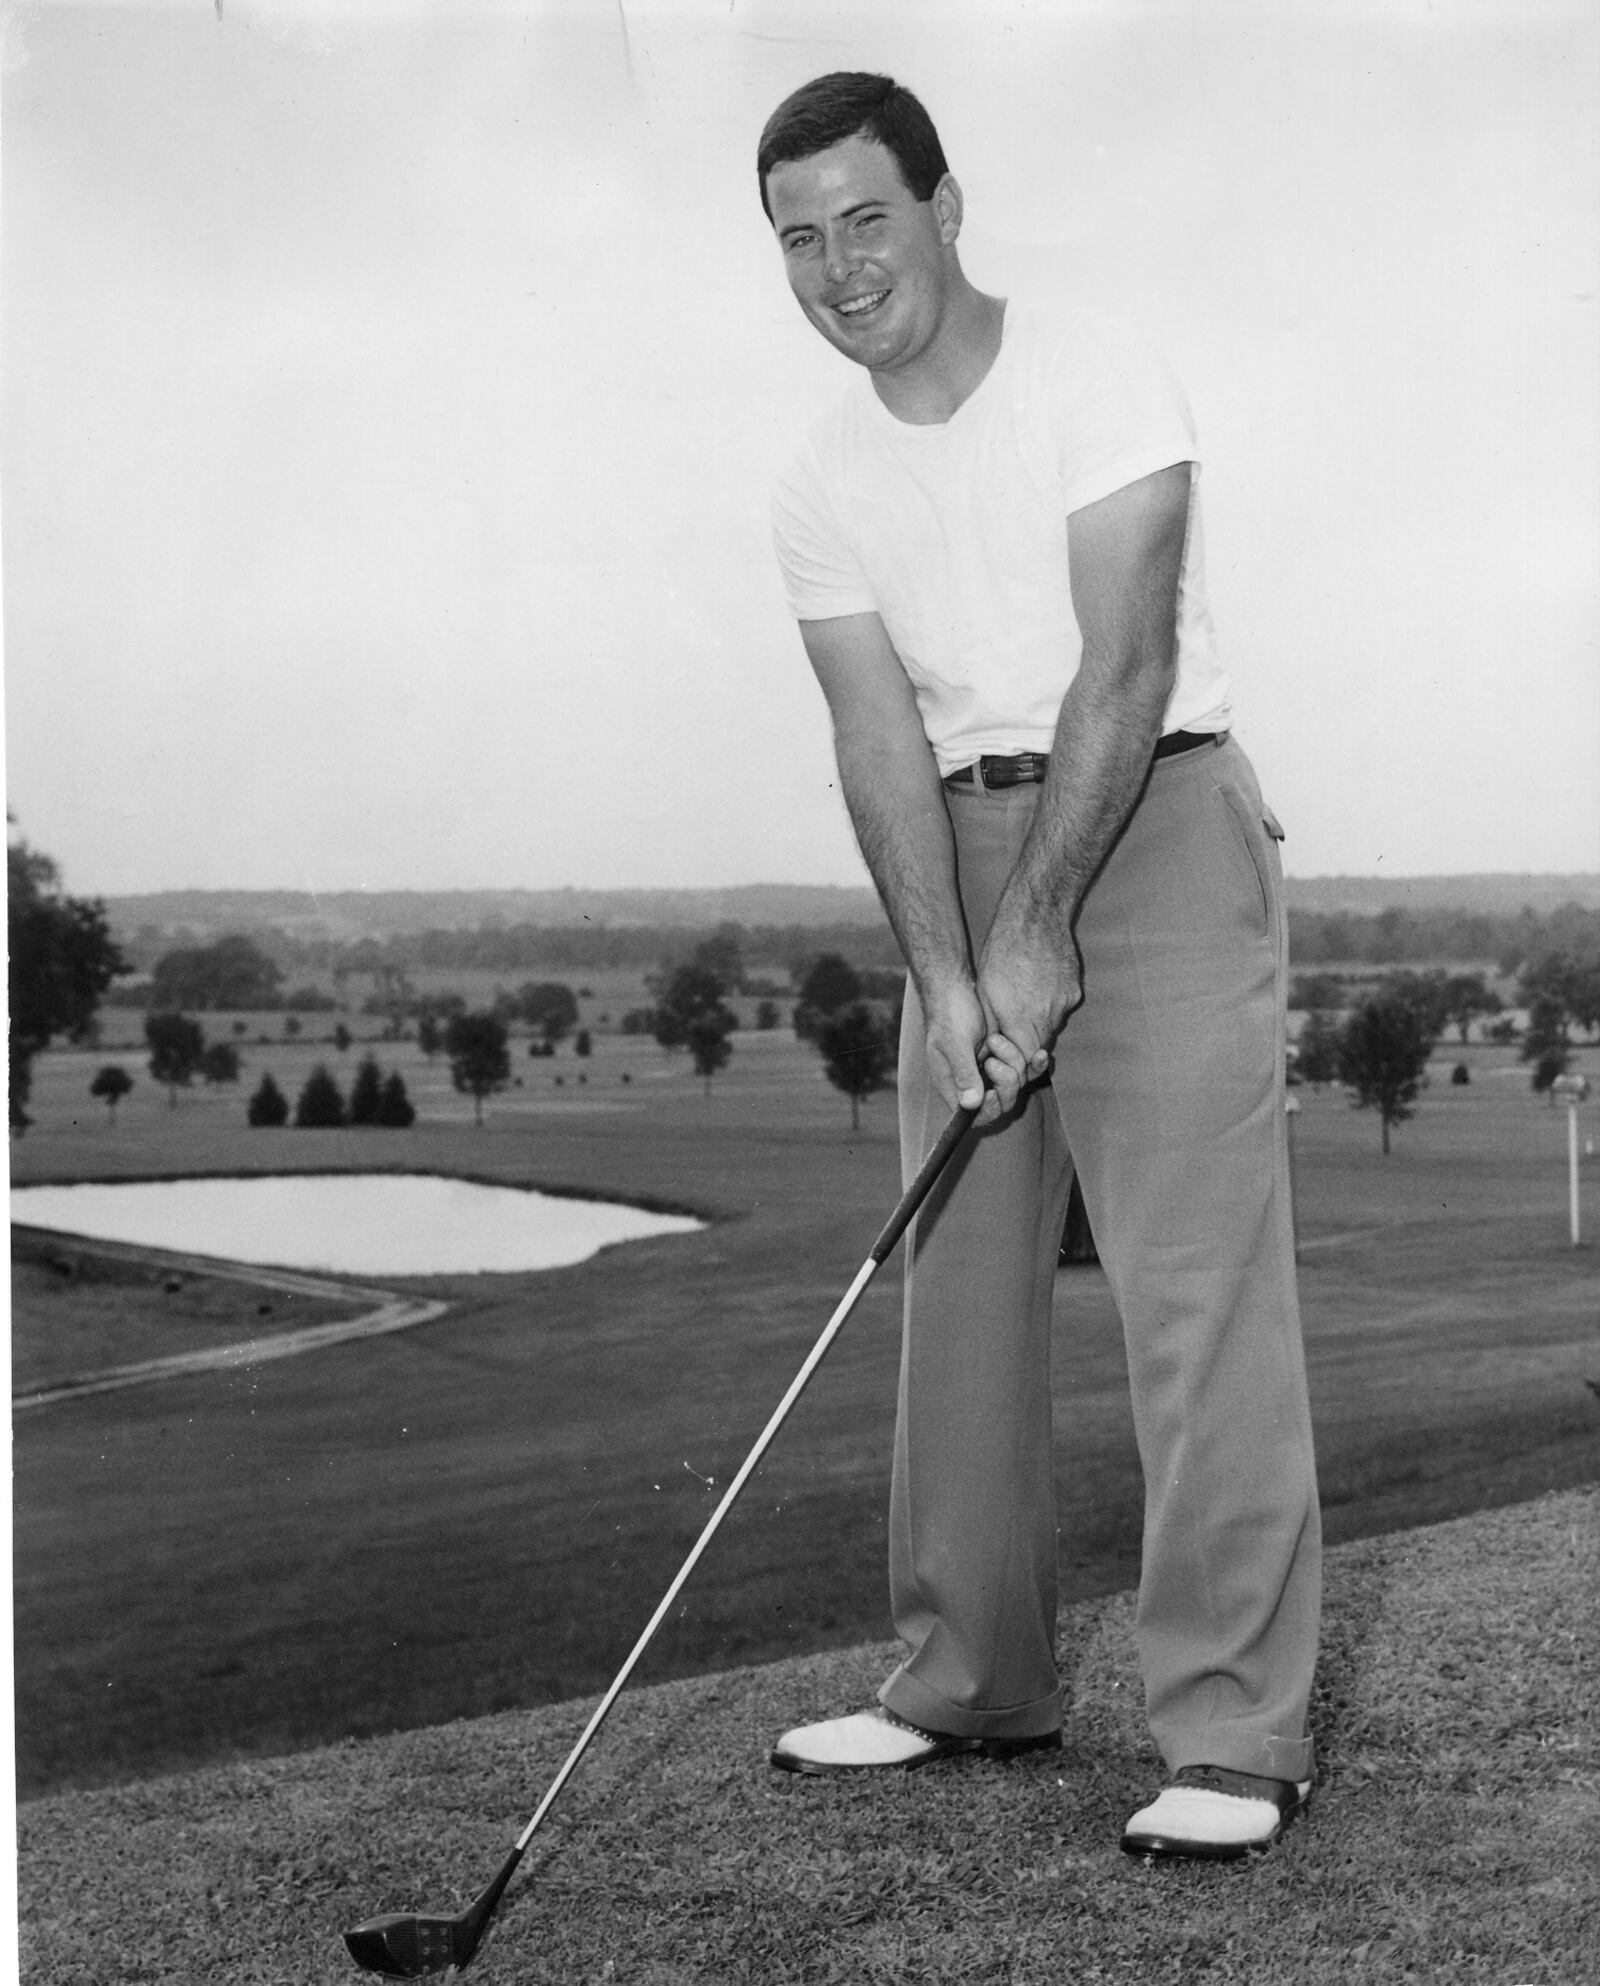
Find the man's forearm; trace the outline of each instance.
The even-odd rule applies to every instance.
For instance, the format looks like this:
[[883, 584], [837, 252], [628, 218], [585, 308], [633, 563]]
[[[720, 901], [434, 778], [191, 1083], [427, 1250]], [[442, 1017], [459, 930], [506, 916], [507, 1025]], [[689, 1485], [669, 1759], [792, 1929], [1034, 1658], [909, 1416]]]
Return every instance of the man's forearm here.
[[836, 737], [837, 760], [844, 798], [864, 856], [904, 956], [925, 1004], [951, 983], [971, 984], [973, 967], [957, 889], [953, 834], [932, 750], [919, 738], [886, 751], [881, 740], [857, 742], [842, 735]]
[[1074, 515], [1068, 526], [1072, 592], [1083, 639], [1080, 663], [1060, 708], [1046, 780], [1028, 837], [1001, 899], [985, 952], [984, 964], [1010, 953], [1035, 959], [1051, 950], [1071, 957], [1071, 929], [1085, 894], [1142, 791], [1176, 675], [1178, 593], [1192, 484], [1189, 464], [1151, 475]]
[[997, 910], [990, 947], [1040, 940], [1053, 948], [1065, 944], [1089, 886], [1128, 817], [1146, 781], [1172, 682], [1171, 664], [1158, 655], [1120, 681], [1094, 670], [1080, 672], [1063, 701], [1045, 780], [1033, 822]]

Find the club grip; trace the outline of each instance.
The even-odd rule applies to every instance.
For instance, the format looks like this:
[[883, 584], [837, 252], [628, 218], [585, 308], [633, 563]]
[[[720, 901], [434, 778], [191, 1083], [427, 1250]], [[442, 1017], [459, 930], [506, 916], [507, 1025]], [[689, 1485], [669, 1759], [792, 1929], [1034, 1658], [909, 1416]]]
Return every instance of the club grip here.
[[880, 1266], [894, 1248], [973, 1122], [977, 1112], [959, 1107], [949, 1121], [872, 1246], [868, 1258]]

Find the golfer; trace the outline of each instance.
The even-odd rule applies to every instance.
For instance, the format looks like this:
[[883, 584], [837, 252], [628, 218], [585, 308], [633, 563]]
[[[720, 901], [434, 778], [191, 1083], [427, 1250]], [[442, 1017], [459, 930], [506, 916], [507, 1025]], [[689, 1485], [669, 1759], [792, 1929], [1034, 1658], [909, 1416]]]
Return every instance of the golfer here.
[[888, 77], [839, 72], [807, 84], [778, 107], [759, 141], [760, 190], [793, 292], [809, 322], [860, 371], [776, 483], [774, 536], [791, 607], [833, 719], [842, 791], [909, 970], [899, 1073], [900, 1136], [907, 1176], [955, 1106], [982, 1111], [911, 1235], [890, 1518], [891, 1601], [906, 1653], [875, 1704], [783, 1735], [772, 1763], [799, 1772], [894, 1771], [973, 1751], [995, 1758], [1060, 1744], [1064, 1702], [1054, 1659], [1058, 1568], [1049, 1357], [1054, 1274], [1074, 1170], [1123, 1322], [1146, 1499], [1137, 1631], [1149, 1723], [1168, 1776], [1121, 1836], [1134, 1853], [1228, 1858], [1270, 1844], [1309, 1795], [1314, 1766], [1307, 1720], [1320, 1606], [1319, 1520], [1294, 1271], [1283, 1106], [1285, 957], [1277, 825], [1231, 732], [1229, 688], [1206, 605], [1192, 420], [1169, 370], [1118, 323], [1084, 310], [1047, 314], [978, 291], [959, 263], [963, 200], [923, 106]]

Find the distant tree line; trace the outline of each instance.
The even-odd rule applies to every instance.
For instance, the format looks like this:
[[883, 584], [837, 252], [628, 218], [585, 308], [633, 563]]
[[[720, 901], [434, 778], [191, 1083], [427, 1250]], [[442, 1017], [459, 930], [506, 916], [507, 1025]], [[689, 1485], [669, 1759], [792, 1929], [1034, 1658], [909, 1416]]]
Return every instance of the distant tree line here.
[[1534, 958], [1559, 950], [1575, 954], [1600, 953], [1600, 911], [1572, 903], [1543, 916], [1526, 909], [1515, 915], [1491, 915], [1462, 910], [1411, 912], [1394, 906], [1374, 915], [1288, 911], [1289, 956], [1297, 968], [1336, 964], [1383, 966], [1456, 963], [1482, 965], [1492, 962], [1508, 977]]
[[[1490, 1021], [1489, 1038], [1509, 1043], [1522, 1032], [1513, 1018], [1494, 1019], [1504, 1013], [1505, 1003], [1482, 973], [1450, 973], [1437, 967], [1421, 972], [1399, 967], [1372, 980], [1356, 980], [1336, 972], [1297, 973], [1291, 980], [1287, 1005], [1312, 1016], [1333, 1014], [1356, 1004], [1373, 992], [1401, 991], [1422, 1014], [1435, 1039], [1453, 1026], [1465, 1046], [1474, 1021]], [[1525, 963], [1514, 982], [1516, 1003], [1527, 1011], [1527, 1034], [1570, 1042], [1572, 1033], [1600, 1035], [1600, 952], [1599, 948], [1586, 956], [1553, 949]]]
[[[163, 983], [136, 989], [141, 1002], [203, 1010], [219, 1005], [214, 991], [221, 971], [244, 965], [243, 989], [256, 997], [239, 1001], [240, 981], [227, 996], [248, 1007], [291, 1007], [328, 997], [292, 983], [306, 975], [401, 975], [418, 970], [569, 972], [652, 968], [719, 937], [737, 945], [746, 972], [773, 971], [796, 983], [812, 959], [827, 951], [846, 957], [857, 970], [901, 969], [898, 947], [886, 922], [827, 925], [722, 925], [713, 933], [684, 926], [488, 924], [476, 929], [443, 928], [376, 939], [309, 938], [268, 925], [252, 931], [248, 943], [277, 970], [271, 984], [249, 975], [260, 971], [236, 951], [216, 958], [217, 945], [237, 946], [235, 937], [205, 942], [147, 928], [118, 939], [133, 969], [151, 975], [164, 968]], [[1600, 950], [1600, 910], [1570, 904], [1549, 913], [1488, 914], [1464, 909], [1409, 911], [1395, 906], [1375, 914], [1288, 911], [1290, 956], [1298, 969], [1330, 964], [1381, 966], [1454, 963], [1496, 967], [1507, 975], [1552, 949], [1578, 954]], [[192, 981], [198, 956], [206, 984]]]
[[[874, 924], [764, 926], [722, 925], [711, 933], [685, 926], [583, 926], [488, 925], [476, 930], [444, 929], [353, 941], [305, 937], [268, 926], [254, 929], [246, 940], [276, 967], [279, 989], [273, 997], [253, 1003], [267, 1008], [289, 1002], [280, 987], [310, 972], [335, 976], [438, 970], [583, 972], [612, 968], [650, 970], [666, 958], [683, 959], [699, 944], [728, 939], [737, 946], [746, 970], [771, 970], [791, 978], [820, 950], [838, 950], [863, 968], [899, 966], [899, 952], [887, 922]], [[219, 942], [145, 929], [121, 940], [134, 970], [153, 976], [167, 959], [179, 959], [178, 972], [191, 970], [190, 955], [207, 953]], [[162, 994], [192, 991], [185, 983], [170, 981]], [[180, 1003], [198, 1010], [201, 1003], [190, 996]]]

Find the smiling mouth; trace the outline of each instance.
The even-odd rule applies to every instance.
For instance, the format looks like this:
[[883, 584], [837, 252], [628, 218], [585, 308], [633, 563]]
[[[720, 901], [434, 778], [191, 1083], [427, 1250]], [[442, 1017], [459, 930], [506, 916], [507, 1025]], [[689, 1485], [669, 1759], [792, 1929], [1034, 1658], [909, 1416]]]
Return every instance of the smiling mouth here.
[[842, 316], [854, 318], [872, 313], [886, 300], [890, 293], [889, 289], [882, 289], [859, 297], [853, 298], [834, 306], [836, 313]]

